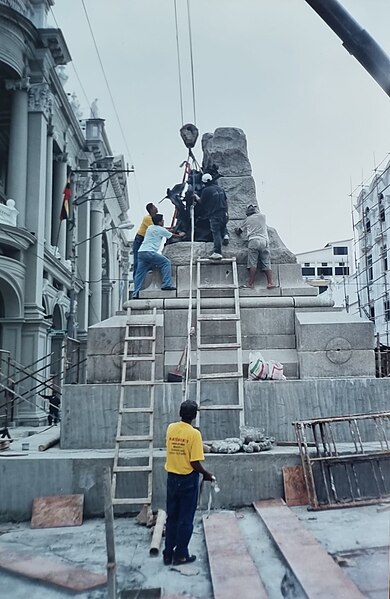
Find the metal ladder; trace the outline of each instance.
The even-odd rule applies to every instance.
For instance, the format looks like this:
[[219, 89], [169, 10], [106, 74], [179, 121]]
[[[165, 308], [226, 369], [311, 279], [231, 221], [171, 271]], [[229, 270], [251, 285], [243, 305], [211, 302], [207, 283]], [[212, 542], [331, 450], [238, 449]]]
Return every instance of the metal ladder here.
[[[236, 257], [214, 261], [207, 259], [197, 258], [197, 294], [196, 298], [197, 326], [196, 378], [197, 382], [196, 391], [196, 401], [201, 410], [232, 410], [239, 411], [239, 423], [240, 427], [245, 425], [242, 353], [241, 325], [238, 278]], [[217, 404], [201, 406], [201, 394], [203, 381], [216, 381], [218, 379], [229, 379], [237, 381], [237, 404]], [[219, 290], [232, 290], [234, 303], [234, 313], [230, 314], [210, 314], [202, 313], [201, 309], [202, 291], [207, 290]], [[202, 356], [204, 351], [217, 350], [236, 351], [236, 359], [237, 367], [236, 371], [207, 373], [202, 372]], [[202, 343], [202, 322], [225, 322], [230, 321], [235, 322], [235, 341], [224, 343]], [[219, 265], [221, 264], [230, 264], [232, 268], [232, 283], [210, 284], [201, 284], [201, 265]]]
[[[138, 505], [151, 506], [152, 498], [153, 463], [153, 423], [155, 392], [156, 346], [156, 335], [157, 319], [156, 308], [152, 308], [149, 314], [133, 315], [128, 307], [124, 344], [124, 351], [122, 359], [122, 367], [118, 417], [111, 491], [113, 505]], [[117, 475], [123, 473], [134, 473], [143, 472], [147, 473], [147, 489], [141, 497], [117, 497]], [[133, 386], [143, 386], [149, 390], [148, 396], [149, 404], [141, 407], [125, 407], [126, 391]], [[146, 434], [134, 435], [126, 435], [123, 430], [129, 422], [129, 417], [136, 414], [148, 414], [148, 429]], [[132, 363], [150, 363], [150, 380], [128, 380], [128, 366]], [[147, 458], [147, 465], [120, 465], [121, 460], [139, 459], [141, 455], [132, 456], [127, 453], [123, 445], [131, 445], [131, 449], [145, 449], [147, 454], [141, 458]], [[141, 355], [133, 355], [129, 353], [131, 342], [137, 342], [151, 344], [150, 353]], [[145, 330], [146, 335], [130, 334], [134, 326]], [[151, 329], [150, 335], [147, 329]]]

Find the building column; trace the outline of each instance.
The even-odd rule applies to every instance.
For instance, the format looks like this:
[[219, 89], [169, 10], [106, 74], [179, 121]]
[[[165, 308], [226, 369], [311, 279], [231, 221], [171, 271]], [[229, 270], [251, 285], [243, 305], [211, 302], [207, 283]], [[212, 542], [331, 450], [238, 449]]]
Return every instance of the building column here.
[[90, 231], [91, 235], [90, 246], [90, 292], [89, 315], [89, 326], [101, 321], [102, 299], [102, 238], [101, 234], [103, 230], [103, 202], [100, 192], [94, 194], [91, 200], [90, 215]]
[[28, 124], [28, 79], [23, 79], [19, 81], [13, 80], [6, 80], [6, 89], [13, 92], [12, 103], [9, 146], [7, 180], [7, 196], [15, 201], [17, 210], [19, 211], [18, 224], [23, 227], [25, 226], [26, 218], [27, 164]]
[[[90, 223], [90, 201], [83, 199], [77, 209], [77, 265], [78, 274], [84, 284], [83, 289], [78, 293], [77, 310], [78, 334], [78, 340], [86, 340], [87, 336], [89, 321], [88, 315], [89, 309], [89, 299], [90, 287], [89, 283], [90, 275], [90, 238], [91, 234]], [[85, 191], [83, 186], [80, 190], [80, 195]], [[85, 186], [85, 188], [88, 184], [88, 179]]]
[[[46, 82], [30, 85], [28, 104], [28, 141], [27, 164], [27, 186], [28, 194], [34, 201], [26, 202], [25, 227], [35, 235], [37, 241], [26, 253], [25, 297], [22, 354], [21, 362], [26, 366], [34, 363], [33, 370], [42, 364], [41, 359], [45, 354], [47, 338], [48, 323], [44, 318], [44, 309], [42, 305], [43, 274], [44, 266], [45, 212], [46, 207], [47, 127], [51, 114], [52, 98], [49, 87]], [[46, 418], [41, 408], [41, 400], [39, 396], [34, 396], [31, 403], [23, 403], [18, 414], [18, 421], [28, 424], [43, 422]], [[35, 382], [31, 381], [32, 388]]]
[[58, 247], [58, 248], [62, 258], [66, 259], [66, 219], [61, 221], [60, 219], [64, 196], [64, 191], [67, 179], [67, 162], [68, 156], [66, 152], [63, 153], [55, 156], [53, 185], [52, 222], [51, 245]]
[[46, 164], [46, 191], [45, 214], [45, 240], [46, 246], [51, 245], [52, 216], [53, 198], [53, 134], [54, 130], [53, 125], [49, 122], [47, 130], [47, 141]]

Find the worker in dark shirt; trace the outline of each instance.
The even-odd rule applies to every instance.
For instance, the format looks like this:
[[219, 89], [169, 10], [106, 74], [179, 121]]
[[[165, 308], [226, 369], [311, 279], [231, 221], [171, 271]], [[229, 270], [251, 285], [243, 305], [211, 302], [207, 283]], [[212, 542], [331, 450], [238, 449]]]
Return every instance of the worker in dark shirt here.
[[202, 176], [202, 181], [205, 185], [200, 195], [199, 202], [205, 207], [206, 213], [210, 223], [210, 227], [213, 238], [214, 248], [210, 258], [214, 260], [218, 260], [222, 259], [222, 246], [223, 240], [226, 234], [226, 225], [228, 221], [228, 208], [226, 195], [223, 189], [219, 187], [210, 174], [207, 173]]

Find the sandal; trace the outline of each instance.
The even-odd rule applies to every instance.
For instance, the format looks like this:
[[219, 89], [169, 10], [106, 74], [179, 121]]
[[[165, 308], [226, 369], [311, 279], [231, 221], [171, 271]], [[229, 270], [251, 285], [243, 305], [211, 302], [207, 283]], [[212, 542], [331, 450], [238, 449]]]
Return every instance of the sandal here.
[[174, 557], [173, 560], [173, 565], [181, 565], [191, 563], [195, 561], [196, 560], [196, 556], [194, 555], [190, 555], [190, 556], [183, 558], [178, 558]]

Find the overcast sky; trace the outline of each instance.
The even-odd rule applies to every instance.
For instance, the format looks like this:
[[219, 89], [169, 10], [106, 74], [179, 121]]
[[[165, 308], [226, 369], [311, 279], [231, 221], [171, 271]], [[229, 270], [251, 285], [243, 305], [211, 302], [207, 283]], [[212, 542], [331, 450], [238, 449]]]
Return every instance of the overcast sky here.
[[[356, 60], [343, 48], [339, 39], [303, 0], [190, 0], [191, 12], [197, 122], [201, 134], [226, 126], [240, 127], [246, 133], [259, 204], [267, 216], [268, 224], [276, 228], [285, 244], [294, 252], [308, 251], [352, 236], [350, 192], [372, 173], [375, 165], [386, 159], [390, 146], [390, 99]], [[145, 203], [161, 200], [166, 189], [182, 179], [179, 165], [187, 156], [178, 132], [181, 122], [173, 0], [85, 0], [93, 30], [130, 152], [129, 156], [115, 116], [80, 0], [55, 0], [54, 14], [64, 35], [89, 102], [99, 97], [99, 116], [106, 119], [107, 130], [114, 153], [123, 153], [136, 170], [135, 176], [130, 175], [130, 218], [137, 226], [143, 215]], [[390, 0], [342, 0], [343, 5], [390, 55]], [[184, 100], [184, 122], [193, 122], [186, 0], [177, 0]], [[88, 103], [69, 64], [67, 92], [77, 92], [85, 117], [89, 116]], [[160, 209], [168, 217], [171, 213], [171, 203], [166, 199]], [[199, 140], [194, 152], [200, 163], [202, 156]]]

